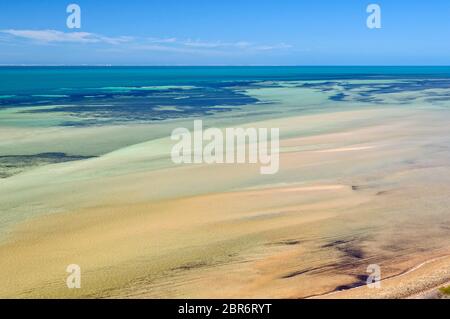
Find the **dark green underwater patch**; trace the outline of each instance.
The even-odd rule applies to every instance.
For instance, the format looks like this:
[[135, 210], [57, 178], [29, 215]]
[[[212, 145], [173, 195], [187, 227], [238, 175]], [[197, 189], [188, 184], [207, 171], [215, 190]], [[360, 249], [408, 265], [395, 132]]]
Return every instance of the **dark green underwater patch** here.
[[20, 173], [35, 167], [51, 164], [72, 161], [80, 160], [90, 158], [89, 156], [72, 155], [68, 155], [64, 153], [54, 152], [49, 153], [43, 153], [31, 155], [14, 155], [0, 156], [0, 178], [6, 178]]

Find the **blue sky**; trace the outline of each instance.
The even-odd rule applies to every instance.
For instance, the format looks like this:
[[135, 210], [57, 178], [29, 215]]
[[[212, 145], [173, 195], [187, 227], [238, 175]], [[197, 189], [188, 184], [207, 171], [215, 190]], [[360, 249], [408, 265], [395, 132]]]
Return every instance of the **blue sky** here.
[[[450, 65], [450, 0], [433, 0], [429, 1], [409, 0], [362, 1], [358, 0], [184, 0], [69, 0], [9, 0], [0, 2], [0, 64], [72, 64], [153, 65]], [[382, 29], [368, 29], [366, 25], [366, 9], [369, 3], [379, 4], [382, 11]], [[71, 2], [81, 6], [82, 29], [68, 29], [66, 25], [66, 8]]]

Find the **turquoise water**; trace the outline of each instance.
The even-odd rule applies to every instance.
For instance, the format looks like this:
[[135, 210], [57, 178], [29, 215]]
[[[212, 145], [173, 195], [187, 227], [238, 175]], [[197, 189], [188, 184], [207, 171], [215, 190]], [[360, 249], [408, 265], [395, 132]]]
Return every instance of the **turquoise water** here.
[[425, 67], [360, 67], [356, 66], [348, 67], [327, 67], [322, 67], [0, 67], [0, 95], [4, 95], [30, 91], [42, 93], [60, 88], [85, 88], [115, 86], [171, 85], [181, 85], [205, 82], [226, 81], [298, 80], [381, 78], [404, 77], [423, 78], [450, 78], [450, 67], [429, 66]]
[[[78, 120], [66, 121], [62, 125], [74, 126], [85, 125], [98, 125], [132, 121], [140, 121], [144, 122], [192, 116], [205, 116], [212, 113], [227, 112], [232, 107], [236, 108], [267, 101], [261, 101], [245, 93], [245, 89], [278, 87], [281, 82], [302, 81], [298, 86], [323, 92], [329, 94], [329, 99], [336, 102], [355, 101], [363, 103], [383, 103], [382, 94], [406, 91], [416, 92], [431, 89], [450, 89], [450, 67], [360, 67], [351, 67], [0, 67], [0, 109], [17, 108], [24, 108], [23, 113], [35, 113], [53, 115], [58, 114], [69, 114]], [[447, 93], [426, 97], [430, 101], [445, 101], [450, 99]], [[369, 83], [355, 83], [350, 80], [369, 80]], [[391, 80], [388, 85], [381, 80]], [[337, 85], [340, 89], [333, 93]], [[409, 102], [405, 100], [398, 103]]]

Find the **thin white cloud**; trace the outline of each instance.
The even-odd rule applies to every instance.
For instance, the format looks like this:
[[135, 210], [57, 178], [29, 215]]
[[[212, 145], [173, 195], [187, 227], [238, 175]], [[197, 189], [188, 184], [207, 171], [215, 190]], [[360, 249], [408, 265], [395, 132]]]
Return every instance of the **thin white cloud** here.
[[189, 48], [181, 46], [172, 46], [156, 44], [134, 44], [136, 45], [127, 46], [127, 49], [136, 50], [148, 51], [159, 52], [178, 53], [187, 54], [193, 54], [214, 53], [219, 53], [214, 50], [206, 50], [193, 48]]
[[265, 45], [255, 46], [256, 50], [263, 51], [277, 50], [288, 49], [292, 48], [292, 45], [290, 45], [283, 43], [279, 43], [281, 44], [271, 45]]
[[54, 30], [21, 30], [10, 29], [6, 30], [0, 30], [0, 34], [5, 34], [16, 38], [20, 38], [33, 41], [40, 43], [72, 43], [91, 44], [100, 43], [112, 45], [123, 48], [129, 50], [142, 50], [163, 52], [184, 53], [196, 54], [211, 53], [215, 54], [222, 53], [226, 54], [233, 53], [253, 53], [263, 51], [282, 50], [292, 48], [292, 46], [283, 43], [267, 45], [257, 44], [245, 41], [229, 42], [193, 40], [189, 39], [185, 40], [180, 40], [176, 38], [138, 38], [126, 36], [111, 37], [93, 33], [85, 32], [65, 32]]
[[183, 45], [191, 47], [210, 48], [222, 48], [220, 47], [227, 48], [225, 47], [234, 48], [247, 48], [252, 46], [252, 44], [248, 42], [243, 41], [235, 42], [222, 42], [220, 41], [208, 42], [197, 40], [193, 41], [189, 39], [189, 40], [182, 42]]
[[2, 33], [17, 37], [40, 42], [47, 43], [63, 42], [70, 43], [105, 43], [113, 45], [131, 41], [133, 39], [130, 37], [109, 37], [87, 32], [64, 32], [53, 30], [18, 30], [11, 29], [7, 30], [1, 30]]
[[147, 38], [148, 42], [153, 43], [157, 43], [161, 44], [166, 43], [176, 43], [177, 41], [177, 39], [175, 38]]

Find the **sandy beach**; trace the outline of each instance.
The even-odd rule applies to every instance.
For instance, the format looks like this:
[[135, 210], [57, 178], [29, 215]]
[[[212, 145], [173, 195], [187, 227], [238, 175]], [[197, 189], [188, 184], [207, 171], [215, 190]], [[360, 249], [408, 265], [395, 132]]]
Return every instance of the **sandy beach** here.
[[[444, 284], [450, 280], [450, 229], [449, 113], [445, 108], [425, 109], [390, 106], [356, 110], [352, 109], [258, 120], [242, 125], [258, 127], [281, 127], [280, 173], [272, 176], [260, 176], [258, 164], [216, 165], [197, 164], [177, 166], [170, 162], [170, 139], [166, 137], [137, 142], [89, 159], [41, 166], [0, 181], [0, 193], [4, 230], [0, 248], [0, 296], [8, 298], [77, 298], [81, 297], [124, 298], [405, 298]], [[82, 289], [67, 289], [65, 271], [68, 264], [79, 264], [82, 270]], [[369, 264], [379, 264], [382, 270], [381, 289], [371, 289], [364, 287]], [[79, 138], [90, 129], [64, 129], [64, 134]], [[138, 130], [145, 131], [143, 126], [130, 126], [120, 129], [127, 136]], [[39, 138], [49, 133], [44, 132], [28, 139]]]

